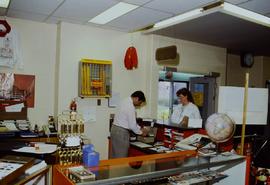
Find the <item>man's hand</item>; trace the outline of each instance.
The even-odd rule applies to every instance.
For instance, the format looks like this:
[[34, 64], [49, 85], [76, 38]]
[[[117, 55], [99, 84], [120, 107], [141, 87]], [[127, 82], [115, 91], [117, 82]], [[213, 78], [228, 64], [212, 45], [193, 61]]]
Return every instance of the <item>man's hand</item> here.
[[142, 134], [141, 135], [145, 137], [146, 136], [148, 135], [149, 131], [150, 130], [144, 127], [142, 129], [141, 127]]

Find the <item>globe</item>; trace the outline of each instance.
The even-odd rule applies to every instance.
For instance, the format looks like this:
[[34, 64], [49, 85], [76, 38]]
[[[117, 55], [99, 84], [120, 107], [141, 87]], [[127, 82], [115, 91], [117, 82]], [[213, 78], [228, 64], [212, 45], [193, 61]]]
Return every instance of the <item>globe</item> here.
[[235, 123], [227, 114], [219, 113], [215, 113], [208, 117], [208, 118], [205, 125], [205, 128], [208, 135], [213, 142], [218, 143], [226, 142], [228, 140], [233, 136], [235, 129]]

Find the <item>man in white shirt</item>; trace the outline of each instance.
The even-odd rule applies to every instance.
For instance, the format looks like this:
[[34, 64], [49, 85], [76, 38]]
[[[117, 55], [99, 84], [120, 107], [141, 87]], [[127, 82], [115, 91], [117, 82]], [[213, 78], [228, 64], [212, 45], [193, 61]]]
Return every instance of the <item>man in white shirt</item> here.
[[141, 91], [135, 91], [131, 96], [127, 98], [122, 101], [117, 109], [111, 129], [111, 133], [112, 153], [112, 158], [128, 157], [129, 141], [130, 137], [129, 132], [130, 130], [134, 132], [136, 134], [145, 136], [147, 133], [147, 131], [139, 126], [136, 121], [136, 108], [142, 106], [145, 101], [145, 97], [143, 92]]
[[194, 103], [194, 101], [191, 93], [188, 89], [184, 88], [183, 88], [179, 90], [178, 90], [176, 94], [179, 100], [179, 105], [176, 106], [178, 107], [175, 107], [173, 112], [171, 116], [171, 122], [177, 124], [181, 124], [179, 125], [184, 126], [188, 124], [188, 119], [201, 119], [201, 116], [198, 108]]

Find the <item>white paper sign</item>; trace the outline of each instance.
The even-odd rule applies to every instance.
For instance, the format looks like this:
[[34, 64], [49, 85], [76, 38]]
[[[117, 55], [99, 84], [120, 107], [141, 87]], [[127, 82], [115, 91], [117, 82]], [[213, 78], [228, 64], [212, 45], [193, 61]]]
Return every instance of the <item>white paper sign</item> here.
[[[236, 123], [237, 124], [242, 124], [243, 116], [244, 94], [244, 89], [243, 87], [239, 87], [221, 86], [219, 89], [218, 108], [218, 112], [220, 113], [224, 113], [231, 117]], [[265, 125], [267, 121], [268, 103], [268, 89], [266, 88], [248, 88], [247, 111], [247, 123], [245, 124], [250, 124]]]
[[5, 111], [8, 112], [21, 112], [22, 108], [24, 107], [24, 103], [18, 103], [20, 104], [16, 104], [8, 106], [5, 107]]
[[96, 120], [96, 107], [92, 106], [90, 106], [88, 107], [83, 109], [82, 112], [83, 117], [86, 123], [87, 122], [95, 122]]

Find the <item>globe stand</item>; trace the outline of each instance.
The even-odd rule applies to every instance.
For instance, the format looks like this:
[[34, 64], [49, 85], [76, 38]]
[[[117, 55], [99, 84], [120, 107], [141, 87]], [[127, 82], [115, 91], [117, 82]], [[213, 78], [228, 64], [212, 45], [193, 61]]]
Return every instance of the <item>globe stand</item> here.
[[220, 143], [216, 142], [215, 141], [216, 148], [215, 146], [216, 154], [217, 155], [219, 154], [222, 153], [221, 146], [220, 148]]
[[220, 113], [215, 113], [213, 114], [207, 118], [206, 122], [205, 127], [207, 134], [212, 141], [216, 146], [215, 145], [215, 150], [216, 154], [220, 154], [222, 152], [220, 144], [226, 142], [233, 137], [235, 129], [235, 123], [228, 115]]

